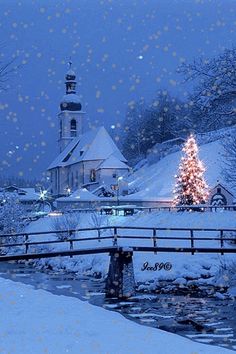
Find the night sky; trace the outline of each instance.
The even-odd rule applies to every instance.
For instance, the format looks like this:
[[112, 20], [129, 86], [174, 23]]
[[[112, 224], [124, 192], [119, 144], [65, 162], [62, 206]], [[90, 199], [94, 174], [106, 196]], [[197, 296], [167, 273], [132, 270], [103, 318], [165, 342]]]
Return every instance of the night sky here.
[[19, 65], [17, 72], [11, 74], [5, 85], [6, 90], [0, 92], [0, 136], [1, 142], [0, 159], [0, 172], [9, 175], [21, 176], [27, 179], [34, 177], [40, 178], [51, 161], [58, 154], [57, 141], [58, 124], [57, 117], [60, 101], [65, 92], [64, 76], [68, 68], [67, 63], [72, 56], [73, 68], [77, 73], [78, 84], [77, 91], [80, 96], [83, 108], [87, 113], [87, 119], [84, 123], [87, 129], [104, 124], [118, 142], [121, 132], [121, 128], [128, 106], [143, 97], [149, 103], [159, 90], [169, 90], [175, 95], [185, 100], [191, 87], [187, 87], [183, 82], [183, 77], [176, 73], [177, 67], [185, 61], [189, 62], [198, 57], [210, 57], [216, 55], [226, 48], [232, 48], [235, 44], [236, 32], [236, 1], [230, 0], [109, 0], [66, 0], [60, 1], [0, 0], [1, 11], [0, 16], [1, 60], [4, 64], [16, 56], [15, 64]]

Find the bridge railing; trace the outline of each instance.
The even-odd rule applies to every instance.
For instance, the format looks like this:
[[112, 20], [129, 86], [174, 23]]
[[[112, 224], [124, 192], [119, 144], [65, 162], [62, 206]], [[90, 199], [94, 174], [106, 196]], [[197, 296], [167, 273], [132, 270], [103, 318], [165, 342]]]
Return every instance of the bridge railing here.
[[[98, 248], [100, 242], [117, 247], [127, 245], [126, 241], [129, 241], [128, 246], [144, 249], [145, 244], [151, 247], [155, 254], [161, 247], [163, 248], [162, 242], [168, 243], [166, 247], [175, 247], [179, 249], [188, 249], [193, 254], [201, 248], [207, 250], [217, 248], [221, 254], [224, 254], [225, 249], [231, 247], [234, 243], [236, 248], [236, 237], [230, 235], [236, 235], [236, 228], [181, 228], [147, 227], [123, 226], [105, 226], [96, 228], [81, 228], [66, 230], [46, 231], [11, 234], [0, 235], [0, 254], [5, 249], [7, 253], [15, 247], [20, 247], [21, 251], [27, 254], [32, 251], [36, 252], [40, 252], [40, 246], [53, 246], [67, 244], [70, 251], [75, 250], [75, 245], [80, 247], [86, 245], [88, 248], [88, 242], [93, 240], [92, 247]], [[67, 233], [67, 237], [60, 239], [60, 235]], [[208, 241], [215, 241], [214, 245], [209, 246]], [[46, 236], [50, 236], [51, 239], [42, 239]], [[101, 231], [110, 231], [105, 235]], [[198, 246], [200, 241], [204, 246]], [[90, 236], [95, 232], [97, 236]], [[204, 233], [203, 237], [198, 235]], [[144, 247], [140, 247], [145, 242]], [[231, 245], [227, 244], [231, 241]]]

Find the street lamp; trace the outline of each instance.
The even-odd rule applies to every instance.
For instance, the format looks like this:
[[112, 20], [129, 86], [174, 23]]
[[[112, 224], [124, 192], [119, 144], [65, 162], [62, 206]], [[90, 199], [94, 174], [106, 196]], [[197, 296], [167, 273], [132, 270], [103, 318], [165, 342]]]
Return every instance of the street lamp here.
[[123, 181], [123, 177], [121, 176], [117, 178], [117, 190], [116, 188], [117, 192], [117, 206], [119, 206], [119, 193], [120, 187], [119, 183], [122, 179]]

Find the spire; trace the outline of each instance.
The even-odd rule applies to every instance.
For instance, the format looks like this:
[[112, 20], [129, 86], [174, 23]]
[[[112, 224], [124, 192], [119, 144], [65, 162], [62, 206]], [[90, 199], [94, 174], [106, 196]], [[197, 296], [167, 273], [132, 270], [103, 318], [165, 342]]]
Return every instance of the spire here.
[[77, 82], [76, 79], [76, 75], [73, 69], [72, 68], [72, 61], [70, 56], [68, 63], [69, 69], [66, 74], [65, 77], [66, 93], [63, 98], [60, 104], [61, 111], [81, 111], [82, 107], [81, 106], [80, 99], [76, 93], [76, 86]]
[[73, 71], [71, 67], [72, 67], [72, 63], [71, 56], [68, 63], [69, 67], [69, 69], [66, 74], [65, 78], [66, 90], [66, 94], [75, 94], [76, 92], [76, 83], [77, 85], [76, 79], [76, 75], [74, 71]]
[[71, 56], [70, 56], [68, 64], [69, 65], [69, 69], [71, 69], [72, 63]]

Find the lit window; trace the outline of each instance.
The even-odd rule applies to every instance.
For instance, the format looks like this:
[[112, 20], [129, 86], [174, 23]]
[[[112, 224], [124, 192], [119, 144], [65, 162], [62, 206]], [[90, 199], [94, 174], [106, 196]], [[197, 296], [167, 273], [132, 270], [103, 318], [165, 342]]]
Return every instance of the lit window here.
[[71, 137], [76, 137], [77, 133], [76, 135], [77, 131], [77, 123], [75, 119], [72, 119], [70, 123], [70, 133]]

